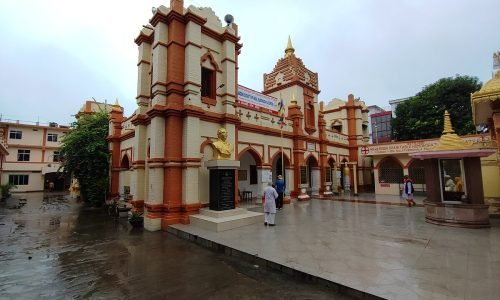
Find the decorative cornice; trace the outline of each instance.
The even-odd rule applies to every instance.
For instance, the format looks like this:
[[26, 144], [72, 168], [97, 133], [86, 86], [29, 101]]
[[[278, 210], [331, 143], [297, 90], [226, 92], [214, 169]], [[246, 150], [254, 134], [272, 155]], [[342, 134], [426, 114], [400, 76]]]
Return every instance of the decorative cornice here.
[[185, 23], [192, 22], [201, 26], [203, 26], [207, 21], [206, 19], [199, 16], [195, 14], [190, 11], [188, 11], [184, 16]]

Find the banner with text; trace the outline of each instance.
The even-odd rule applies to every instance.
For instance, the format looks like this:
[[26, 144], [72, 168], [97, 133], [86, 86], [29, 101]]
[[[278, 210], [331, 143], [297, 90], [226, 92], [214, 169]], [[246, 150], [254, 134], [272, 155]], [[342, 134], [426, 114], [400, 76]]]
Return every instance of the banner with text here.
[[273, 113], [277, 114], [278, 110], [278, 99], [267, 95], [265, 95], [240, 85], [238, 85], [238, 95], [237, 100], [240, 105], [249, 107], [254, 108], [262, 108], [267, 109]]
[[[438, 145], [440, 139], [434, 139], [432, 140], [417, 140], [404, 142], [382, 143], [383, 144], [368, 145], [362, 149], [363, 155], [382, 155], [404, 153], [418, 152], [425, 151], [429, 151]], [[466, 143], [472, 144], [491, 141], [490, 136], [486, 135], [472, 135], [468, 136], [463, 136], [462, 138]]]

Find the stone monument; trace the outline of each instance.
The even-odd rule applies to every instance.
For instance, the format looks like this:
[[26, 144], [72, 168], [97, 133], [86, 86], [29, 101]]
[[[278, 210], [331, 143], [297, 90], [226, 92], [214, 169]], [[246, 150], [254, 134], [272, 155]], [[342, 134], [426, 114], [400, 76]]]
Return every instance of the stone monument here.
[[209, 201], [209, 209], [219, 211], [233, 209], [237, 206], [235, 204], [236, 194], [236, 187], [235, 182], [236, 178], [235, 173], [241, 162], [230, 159], [234, 150], [233, 145], [226, 141], [227, 139], [227, 132], [225, 128], [220, 128], [217, 133], [218, 139], [211, 144], [213, 151], [213, 159], [209, 161], [205, 164], [209, 170], [209, 186], [210, 190]]

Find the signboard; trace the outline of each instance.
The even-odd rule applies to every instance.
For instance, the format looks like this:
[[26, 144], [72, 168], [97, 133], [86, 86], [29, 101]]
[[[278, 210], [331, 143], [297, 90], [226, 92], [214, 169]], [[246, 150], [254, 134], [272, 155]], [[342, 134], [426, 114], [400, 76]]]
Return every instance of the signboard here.
[[315, 143], [312, 143], [308, 142], [307, 145], [307, 151], [315, 151]]
[[263, 108], [268, 110], [274, 113], [278, 113], [278, 99], [267, 95], [265, 95], [240, 85], [238, 85], [238, 89], [237, 102], [242, 105], [253, 108]]
[[262, 170], [262, 183], [264, 183], [273, 182], [272, 177], [272, 171], [270, 170]]
[[[418, 140], [403, 142], [386, 143], [366, 146], [367, 150], [368, 151], [366, 155], [384, 155], [391, 154], [408, 153], [425, 151], [429, 151], [438, 145], [440, 139], [428, 139], [426, 140]], [[473, 135], [461, 137], [464, 141], [470, 144], [482, 142], [487, 142], [491, 140], [490, 136], [486, 135]], [[363, 151], [363, 148], [360, 150]]]

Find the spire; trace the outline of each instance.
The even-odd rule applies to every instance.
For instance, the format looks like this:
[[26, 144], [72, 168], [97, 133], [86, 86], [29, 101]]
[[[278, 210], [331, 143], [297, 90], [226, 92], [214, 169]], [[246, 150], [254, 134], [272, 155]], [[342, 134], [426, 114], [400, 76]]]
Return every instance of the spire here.
[[291, 55], [292, 53], [293, 55], [295, 50], [292, 46], [291, 39], [289, 35], [288, 40], [288, 42], [287, 46], [285, 50], [285, 56], [287, 57]]
[[450, 119], [450, 115], [448, 111], [446, 110], [445, 109], [444, 122], [444, 129], [442, 133], [444, 134], [455, 133], [452, 127], [451, 121]]
[[293, 93], [292, 97], [291, 104], [296, 105], [297, 105], [297, 101], [295, 97], [295, 93]]
[[438, 145], [430, 151], [449, 150], [459, 150], [470, 149], [473, 147], [467, 143], [458, 136], [453, 130], [449, 112], [446, 109], [444, 116], [444, 129], [440, 138]]
[[118, 99], [116, 99], [115, 103], [112, 107], [112, 110], [110, 111], [115, 112], [122, 112], [122, 108], [120, 106], [118, 102]]

